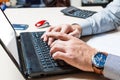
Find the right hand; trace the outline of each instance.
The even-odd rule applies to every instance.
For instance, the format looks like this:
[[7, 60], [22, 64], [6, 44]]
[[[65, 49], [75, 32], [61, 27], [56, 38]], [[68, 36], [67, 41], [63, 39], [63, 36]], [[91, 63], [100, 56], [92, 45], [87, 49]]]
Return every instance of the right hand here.
[[99, 52], [94, 48], [93, 48], [85, 43], [85, 42], [80, 39], [77, 38], [66, 34], [65, 33], [57, 32], [48, 32], [46, 35], [50, 37], [52, 37], [56, 39], [50, 46], [50, 52], [51, 56], [55, 59], [62, 60], [71, 65], [84, 71], [88, 71], [92, 72], [94, 71], [92, 67], [92, 57], [95, 53]]
[[53, 27], [55, 26], [53, 26], [49, 27], [47, 31], [43, 34], [41, 38], [44, 40], [42, 41], [48, 41], [48, 45], [50, 45], [54, 40], [54, 38], [48, 37], [46, 34], [46, 33], [51, 32], [60, 32], [65, 33], [69, 35], [71, 35], [75, 37], [80, 38], [81, 34], [82, 31], [80, 26], [77, 24], [72, 25], [66, 24], [62, 25]]

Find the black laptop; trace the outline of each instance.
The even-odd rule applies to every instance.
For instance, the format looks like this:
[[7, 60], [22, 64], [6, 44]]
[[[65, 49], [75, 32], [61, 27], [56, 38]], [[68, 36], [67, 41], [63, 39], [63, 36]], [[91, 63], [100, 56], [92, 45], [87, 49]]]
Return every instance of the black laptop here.
[[20, 37], [16, 37], [16, 33], [12, 26], [10, 22], [3, 11], [0, 8], [0, 36], [1, 42], [4, 48], [7, 52], [10, 57], [16, 65], [21, 72], [26, 78], [43, 77], [55, 75], [62, 74], [77, 72], [79, 71], [79, 70], [65, 63], [64, 61], [60, 60], [54, 60], [50, 55], [49, 53], [50, 47], [47, 45], [48, 44], [41, 39], [40, 40], [41, 35], [45, 32], [24, 32], [20, 34]]

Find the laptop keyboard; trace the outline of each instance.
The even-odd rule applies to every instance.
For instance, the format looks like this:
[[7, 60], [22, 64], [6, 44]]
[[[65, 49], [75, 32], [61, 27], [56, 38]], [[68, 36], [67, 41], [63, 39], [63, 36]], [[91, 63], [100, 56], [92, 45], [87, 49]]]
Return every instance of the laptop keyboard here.
[[70, 65], [67, 64], [63, 61], [59, 60], [57, 61], [52, 58], [49, 51], [50, 51], [50, 47], [48, 46], [46, 42], [45, 42], [41, 39], [39, 38], [42, 36], [43, 32], [32, 32], [32, 36], [33, 40], [32, 38], [33, 42], [34, 45], [35, 49], [35, 50], [40, 61], [40, 63], [43, 67], [44, 71], [49, 71], [47, 70], [53, 69], [59, 67], [63, 67], [64, 68]]

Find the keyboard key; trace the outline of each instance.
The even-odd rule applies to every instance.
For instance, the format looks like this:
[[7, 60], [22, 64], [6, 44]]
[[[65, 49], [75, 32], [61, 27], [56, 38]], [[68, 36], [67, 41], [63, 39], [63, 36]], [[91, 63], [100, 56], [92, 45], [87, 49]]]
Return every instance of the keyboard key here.
[[58, 60], [54, 60], [51, 56], [49, 50], [50, 52], [50, 47], [48, 46], [46, 42], [45, 42], [41, 39], [39, 38], [42, 36], [43, 32], [34, 32], [31, 34], [33, 38], [32, 40], [33, 40], [34, 47], [39, 60], [41, 65], [42, 65], [44, 70], [47, 71], [48, 71], [53, 68], [53, 70], [56, 66], [56, 68], [59, 67], [64, 67], [69, 65], [64, 62], [65, 61]]

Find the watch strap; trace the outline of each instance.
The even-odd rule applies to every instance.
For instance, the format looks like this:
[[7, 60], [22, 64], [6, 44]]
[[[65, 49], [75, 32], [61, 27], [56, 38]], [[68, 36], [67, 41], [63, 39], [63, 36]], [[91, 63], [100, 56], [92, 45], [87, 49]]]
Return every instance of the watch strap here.
[[96, 67], [92, 64], [93, 69], [95, 73], [99, 74], [103, 74], [103, 68], [98, 68]]

